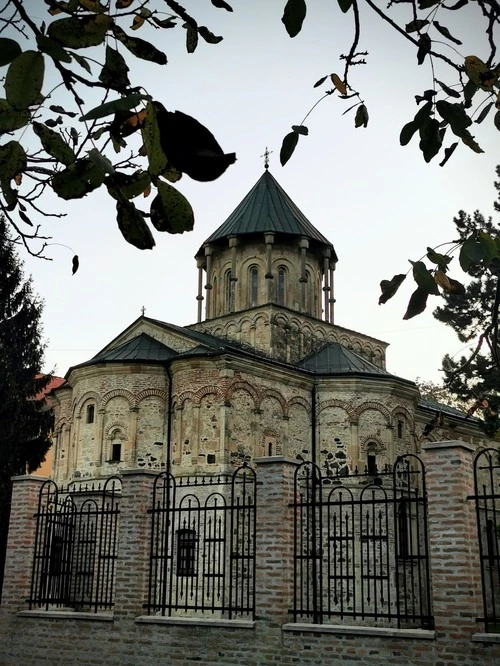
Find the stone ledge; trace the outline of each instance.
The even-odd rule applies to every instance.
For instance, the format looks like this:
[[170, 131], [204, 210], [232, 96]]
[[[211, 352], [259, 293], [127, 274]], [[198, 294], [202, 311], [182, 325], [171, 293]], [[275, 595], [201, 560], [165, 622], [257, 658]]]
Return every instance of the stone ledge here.
[[475, 452], [477, 449], [477, 447], [467, 442], [459, 440], [448, 440], [450, 441], [430, 442], [424, 442], [420, 445], [423, 451], [441, 450], [448, 449], [462, 449], [466, 451]]
[[255, 621], [217, 619], [201, 618], [194, 617], [154, 616], [147, 616], [140, 616], [135, 618], [135, 623], [148, 624], [157, 624], [202, 626], [211, 627], [222, 627], [238, 629], [255, 629]]
[[274, 456], [268, 456], [258, 457], [254, 458], [254, 462], [256, 465], [273, 464], [282, 463], [291, 464], [297, 466], [300, 464], [300, 461], [294, 460], [286, 456], [278, 455]]
[[349, 635], [357, 635], [398, 638], [434, 640], [436, 636], [435, 630], [407, 629], [399, 629], [387, 627], [372, 627], [348, 625], [324, 625], [304, 623], [287, 623], [282, 626], [282, 631], [300, 632], [325, 633]]
[[38, 610], [31, 610], [21, 611], [17, 613], [18, 617], [44, 618], [59, 619], [82, 620], [88, 620], [102, 622], [111, 622], [115, 619], [112, 613], [100, 613], [80, 612], [74, 611], [70, 609], [66, 610]]
[[488, 643], [500, 643], [500, 633], [476, 633], [471, 636], [471, 641], [475, 642]]

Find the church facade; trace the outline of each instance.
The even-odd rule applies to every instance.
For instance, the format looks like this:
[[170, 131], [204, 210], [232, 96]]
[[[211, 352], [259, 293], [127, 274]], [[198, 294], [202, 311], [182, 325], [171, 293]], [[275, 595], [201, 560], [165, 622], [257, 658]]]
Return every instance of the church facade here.
[[53, 450], [53, 478], [59, 483], [107, 477], [126, 469], [170, 470], [174, 475], [227, 472], [245, 462], [271, 455], [316, 462], [328, 477], [367, 471], [374, 474], [405, 453], [419, 453], [422, 441], [460, 439], [478, 446], [483, 442], [475, 422], [455, 409], [421, 400], [415, 383], [386, 372], [386, 343], [336, 324], [334, 276], [338, 257], [332, 244], [308, 221], [267, 169], [227, 220], [209, 237], [196, 254], [198, 273], [198, 315], [196, 324], [182, 327], [142, 315], [91, 359], [69, 369], [65, 383], [53, 393], [56, 420]]

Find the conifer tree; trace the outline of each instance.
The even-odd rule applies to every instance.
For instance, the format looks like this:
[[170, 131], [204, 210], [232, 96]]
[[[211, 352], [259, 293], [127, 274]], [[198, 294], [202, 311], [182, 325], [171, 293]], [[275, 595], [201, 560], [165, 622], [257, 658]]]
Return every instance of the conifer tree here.
[[10, 235], [4, 219], [0, 219], [0, 591], [3, 574], [10, 509], [11, 489], [11, 477], [35, 470], [43, 460], [50, 445], [50, 435], [52, 428], [52, 414], [42, 393], [52, 377], [40, 374], [43, 360], [44, 346], [42, 339], [41, 315], [43, 303], [33, 291], [31, 278], [25, 278], [22, 265], [15, 250], [15, 242]]
[[[458, 359], [446, 355], [443, 360], [446, 387], [454, 397], [471, 405], [471, 413], [483, 417], [485, 432], [493, 438], [500, 427], [500, 366], [497, 324], [500, 293], [499, 282], [500, 262], [494, 260], [488, 268], [479, 263], [470, 265], [469, 274], [473, 276], [463, 293], [442, 293], [446, 304], [437, 308], [433, 314], [440, 321], [451, 327], [457, 334], [460, 341], [464, 343], [471, 343], [472, 351]], [[475, 211], [472, 216], [460, 211], [454, 222], [461, 241], [474, 235], [487, 234], [500, 245], [500, 227], [490, 218], [485, 218], [479, 211]], [[500, 212], [500, 165], [496, 171], [499, 180], [494, 184], [499, 196], [494, 205], [495, 211]], [[485, 313], [491, 314], [492, 324], [485, 331]]]

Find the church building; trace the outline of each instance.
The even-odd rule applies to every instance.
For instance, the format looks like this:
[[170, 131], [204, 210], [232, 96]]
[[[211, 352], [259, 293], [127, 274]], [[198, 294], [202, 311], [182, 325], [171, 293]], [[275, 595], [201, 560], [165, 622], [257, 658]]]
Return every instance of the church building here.
[[475, 422], [458, 410], [420, 399], [416, 384], [386, 371], [386, 343], [336, 324], [334, 276], [338, 258], [332, 243], [306, 218], [267, 169], [226, 221], [208, 237], [195, 255], [198, 270], [197, 323], [183, 327], [142, 315], [91, 359], [69, 369], [65, 383], [53, 392], [56, 420], [53, 450], [53, 477], [58, 483], [107, 477], [126, 469], [168, 470], [176, 475], [221, 473], [259, 457], [276, 456], [317, 462], [327, 476], [344, 476], [364, 471], [375, 475], [404, 453], [418, 453], [423, 440], [461, 439], [479, 446], [483, 440]]

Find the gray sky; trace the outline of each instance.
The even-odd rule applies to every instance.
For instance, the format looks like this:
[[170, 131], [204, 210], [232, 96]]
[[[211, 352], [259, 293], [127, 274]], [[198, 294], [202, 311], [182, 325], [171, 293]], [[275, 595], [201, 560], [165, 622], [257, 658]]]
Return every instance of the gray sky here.
[[[478, 156], [462, 145], [444, 168], [439, 167], [440, 157], [425, 165], [415, 137], [408, 147], [399, 146], [399, 131], [417, 112], [414, 95], [432, 87], [432, 72], [428, 61], [418, 68], [414, 51], [367, 10], [363, 11], [360, 49], [369, 51], [368, 65], [353, 69], [350, 83], [360, 91], [371, 115], [368, 128], [354, 129], [354, 113], [341, 115], [350, 103], [331, 96], [320, 104], [308, 119], [309, 137], [301, 137], [294, 156], [283, 169], [279, 163], [280, 143], [292, 124], [299, 124], [325, 87], [313, 90], [313, 83], [326, 73], [344, 73], [338, 54], [349, 52], [352, 16], [339, 13], [336, 1], [310, 0], [302, 34], [290, 40], [281, 22], [284, 0], [233, 1], [234, 13], [214, 9], [209, 3], [184, 2], [185, 7], [225, 41], [215, 46], [201, 41], [194, 55], [184, 52], [184, 30], [139, 31], [136, 36], [158, 40], [169, 59], [167, 66], [137, 63], [131, 75], [171, 111], [178, 109], [197, 118], [212, 131], [226, 152], [236, 152], [238, 160], [217, 182], [197, 183], [184, 176], [176, 186], [188, 197], [195, 211], [195, 231], [178, 236], [155, 233], [156, 249], [142, 252], [126, 244], [117, 228], [113, 203], [103, 192], [72, 203], [53, 200], [45, 207], [68, 213], [60, 220], [47, 218], [43, 228], [55, 242], [70, 246], [80, 257], [81, 269], [71, 277], [71, 252], [60, 246], [49, 247], [53, 262], [22, 256], [39, 292], [45, 300], [44, 329], [48, 343], [45, 369], [63, 375], [70, 366], [87, 360], [139, 316], [142, 305], [149, 316], [182, 325], [196, 321], [197, 270], [193, 255], [205, 239], [224, 221], [262, 174], [264, 148], [272, 150], [270, 171], [313, 224], [333, 243], [339, 258], [336, 274], [336, 324], [389, 341], [388, 370], [402, 377], [438, 380], [443, 353], [457, 354], [463, 347], [452, 333], [432, 318], [431, 311], [440, 300], [430, 296], [428, 312], [408, 322], [402, 320], [413, 285], [409, 278], [396, 297], [384, 306], [378, 306], [379, 282], [408, 269], [408, 259], [418, 260], [428, 247], [455, 238], [453, 217], [459, 209], [492, 213], [494, 168], [498, 160], [498, 135], [490, 119], [470, 129], [487, 153]], [[481, 28], [460, 11], [458, 25], [449, 22], [457, 13], [443, 13], [439, 20], [465, 43], [458, 49], [463, 57], [473, 54], [486, 58], [477, 48]], [[435, 77], [447, 81], [446, 73], [438, 61]], [[50, 103], [64, 103], [56, 92]], [[451, 275], [462, 280], [458, 265]], [[38, 1], [32, 16], [44, 10]]]

